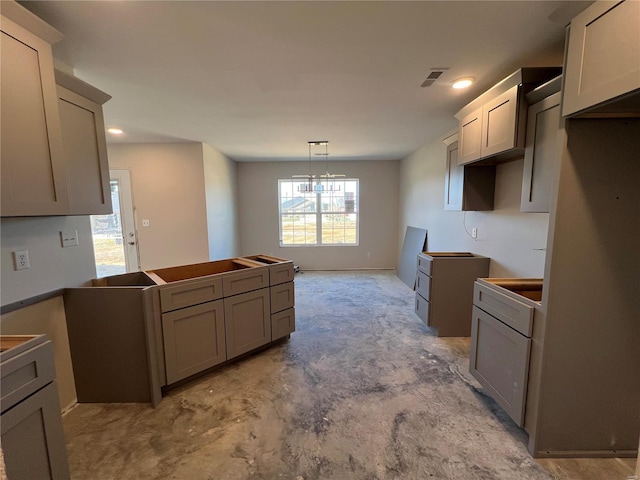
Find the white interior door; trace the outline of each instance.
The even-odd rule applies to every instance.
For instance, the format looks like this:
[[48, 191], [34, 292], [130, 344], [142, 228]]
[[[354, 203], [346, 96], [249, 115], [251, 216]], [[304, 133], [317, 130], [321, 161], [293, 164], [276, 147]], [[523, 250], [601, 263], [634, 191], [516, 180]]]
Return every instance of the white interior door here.
[[113, 213], [108, 215], [97, 215], [91, 216], [91, 223], [97, 276], [102, 277], [136, 271], [140, 269], [136, 230], [135, 225], [134, 208], [131, 190], [130, 172], [126, 170], [114, 169], [110, 171], [110, 182]]

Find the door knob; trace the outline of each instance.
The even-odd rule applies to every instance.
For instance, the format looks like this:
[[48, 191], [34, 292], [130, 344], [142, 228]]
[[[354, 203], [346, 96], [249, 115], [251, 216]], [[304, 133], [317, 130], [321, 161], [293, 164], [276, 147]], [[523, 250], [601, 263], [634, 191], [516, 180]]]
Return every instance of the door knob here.
[[135, 245], [135, 242], [131, 241], [133, 242], [128, 242], [129, 245]]

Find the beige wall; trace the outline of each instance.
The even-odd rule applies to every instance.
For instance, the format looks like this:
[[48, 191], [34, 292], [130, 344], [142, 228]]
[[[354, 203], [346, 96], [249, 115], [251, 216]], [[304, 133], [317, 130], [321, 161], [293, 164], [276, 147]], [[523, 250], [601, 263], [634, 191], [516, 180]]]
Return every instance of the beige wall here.
[[[494, 210], [489, 212], [457, 212], [444, 210], [444, 181], [446, 146], [441, 139], [436, 139], [403, 160], [400, 171], [400, 212], [398, 240], [401, 247], [406, 225], [428, 229], [427, 249], [431, 251], [471, 251], [491, 258], [490, 275], [496, 277], [543, 277], [545, 253], [542, 249], [546, 247], [549, 213], [520, 213], [520, 200], [522, 180], [523, 159], [516, 160], [497, 167], [495, 201]], [[471, 239], [470, 232], [473, 227], [478, 229], [478, 240]]]
[[[136, 211], [136, 218], [141, 266], [142, 270], [209, 261], [209, 252], [202, 143], [177, 143], [175, 144], [109, 144], [109, 168], [129, 169], [131, 173], [133, 200]], [[141, 227], [141, 219], [149, 219], [150, 227]]]
[[332, 247], [279, 247], [278, 191], [277, 179], [286, 179], [295, 174], [303, 174], [309, 171], [308, 162], [272, 162], [238, 163], [238, 189], [240, 253], [245, 255], [263, 253], [291, 259], [303, 269], [322, 269], [395, 268], [397, 248], [398, 179], [399, 161], [348, 161], [331, 163], [329, 170], [346, 175], [351, 178], [359, 178], [360, 196], [360, 217], [359, 246]]
[[239, 248], [238, 235], [237, 192], [236, 163], [206, 144], [202, 144], [204, 171], [204, 184], [206, 200], [206, 208], [208, 231], [209, 259], [214, 260], [237, 256]]

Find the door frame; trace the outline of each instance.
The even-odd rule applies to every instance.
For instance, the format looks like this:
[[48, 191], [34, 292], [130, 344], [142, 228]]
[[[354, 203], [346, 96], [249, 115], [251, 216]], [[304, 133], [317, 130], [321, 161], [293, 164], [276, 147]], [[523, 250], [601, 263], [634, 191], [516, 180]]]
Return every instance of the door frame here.
[[133, 201], [133, 196], [131, 184], [131, 172], [127, 169], [110, 169], [110, 179], [118, 181], [119, 193], [118, 197], [121, 220], [126, 271], [131, 272], [139, 271], [141, 267], [137, 236], [135, 203]]

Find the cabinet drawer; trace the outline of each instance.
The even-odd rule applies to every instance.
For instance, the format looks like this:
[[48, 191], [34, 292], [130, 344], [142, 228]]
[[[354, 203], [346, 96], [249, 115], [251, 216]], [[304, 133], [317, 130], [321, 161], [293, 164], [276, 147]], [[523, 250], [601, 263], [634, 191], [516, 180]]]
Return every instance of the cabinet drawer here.
[[531, 340], [515, 331], [485, 312], [474, 306], [472, 321], [472, 336], [469, 371], [477, 379], [493, 398], [519, 426], [523, 426], [525, 409]]
[[295, 308], [291, 308], [284, 311], [276, 313], [271, 315], [271, 321], [272, 341], [286, 336], [295, 331]]
[[285, 264], [280, 265], [273, 265], [269, 267], [269, 280], [271, 286], [289, 282], [292, 282], [294, 279], [294, 274], [293, 261]]
[[243, 293], [264, 288], [269, 286], [269, 267], [259, 267], [249, 268], [232, 273], [225, 274], [223, 277], [223, 291], [225, 297], [236, 295]]
[[274, 313], [294, 307], [295, 300], [294, 287], [294, 282], [290, 282], [270, 287], [270, 293], [271, 313]]
[[534, 308], [516, 300], [500, 292], [475, 282], [474, 289], [474, 297], [473, 304], [522, 334], [528, 337], [532, 335]]
[[432, 263], [433, 259], [430, 257], [419, 254], [417, 258], [417, 266], [418, 270], [428, 275], [431, 275], [432, 269]]
[[415, 291], [427, 300], [430, 300], [431, 277], [427, 275], [422, 271], [418, 270], [417, 274], [416, 283], [416, 287]]
[[222, 298], [222, 279], [217, 276], [212, 278], [197, 279], [181, 281], [179, 284], [173, 284], [163, 285], [159, 287], [160, 293], [161, 308], [163, 313], [215, 300]]
[[0, 391], [1, 395], [0, 405], [1, 411], [5, 411], [54, 380], [55, 372], [52, 342], [46, 341], [7, 360], [2, 362], [1, 369]]
[[429, 325], [429, 320], [430, 308], [431, 306], [429, 301], [428, 301], [420, 295], [416, 293], [415, 310], [416, 315], [426, 324]]

